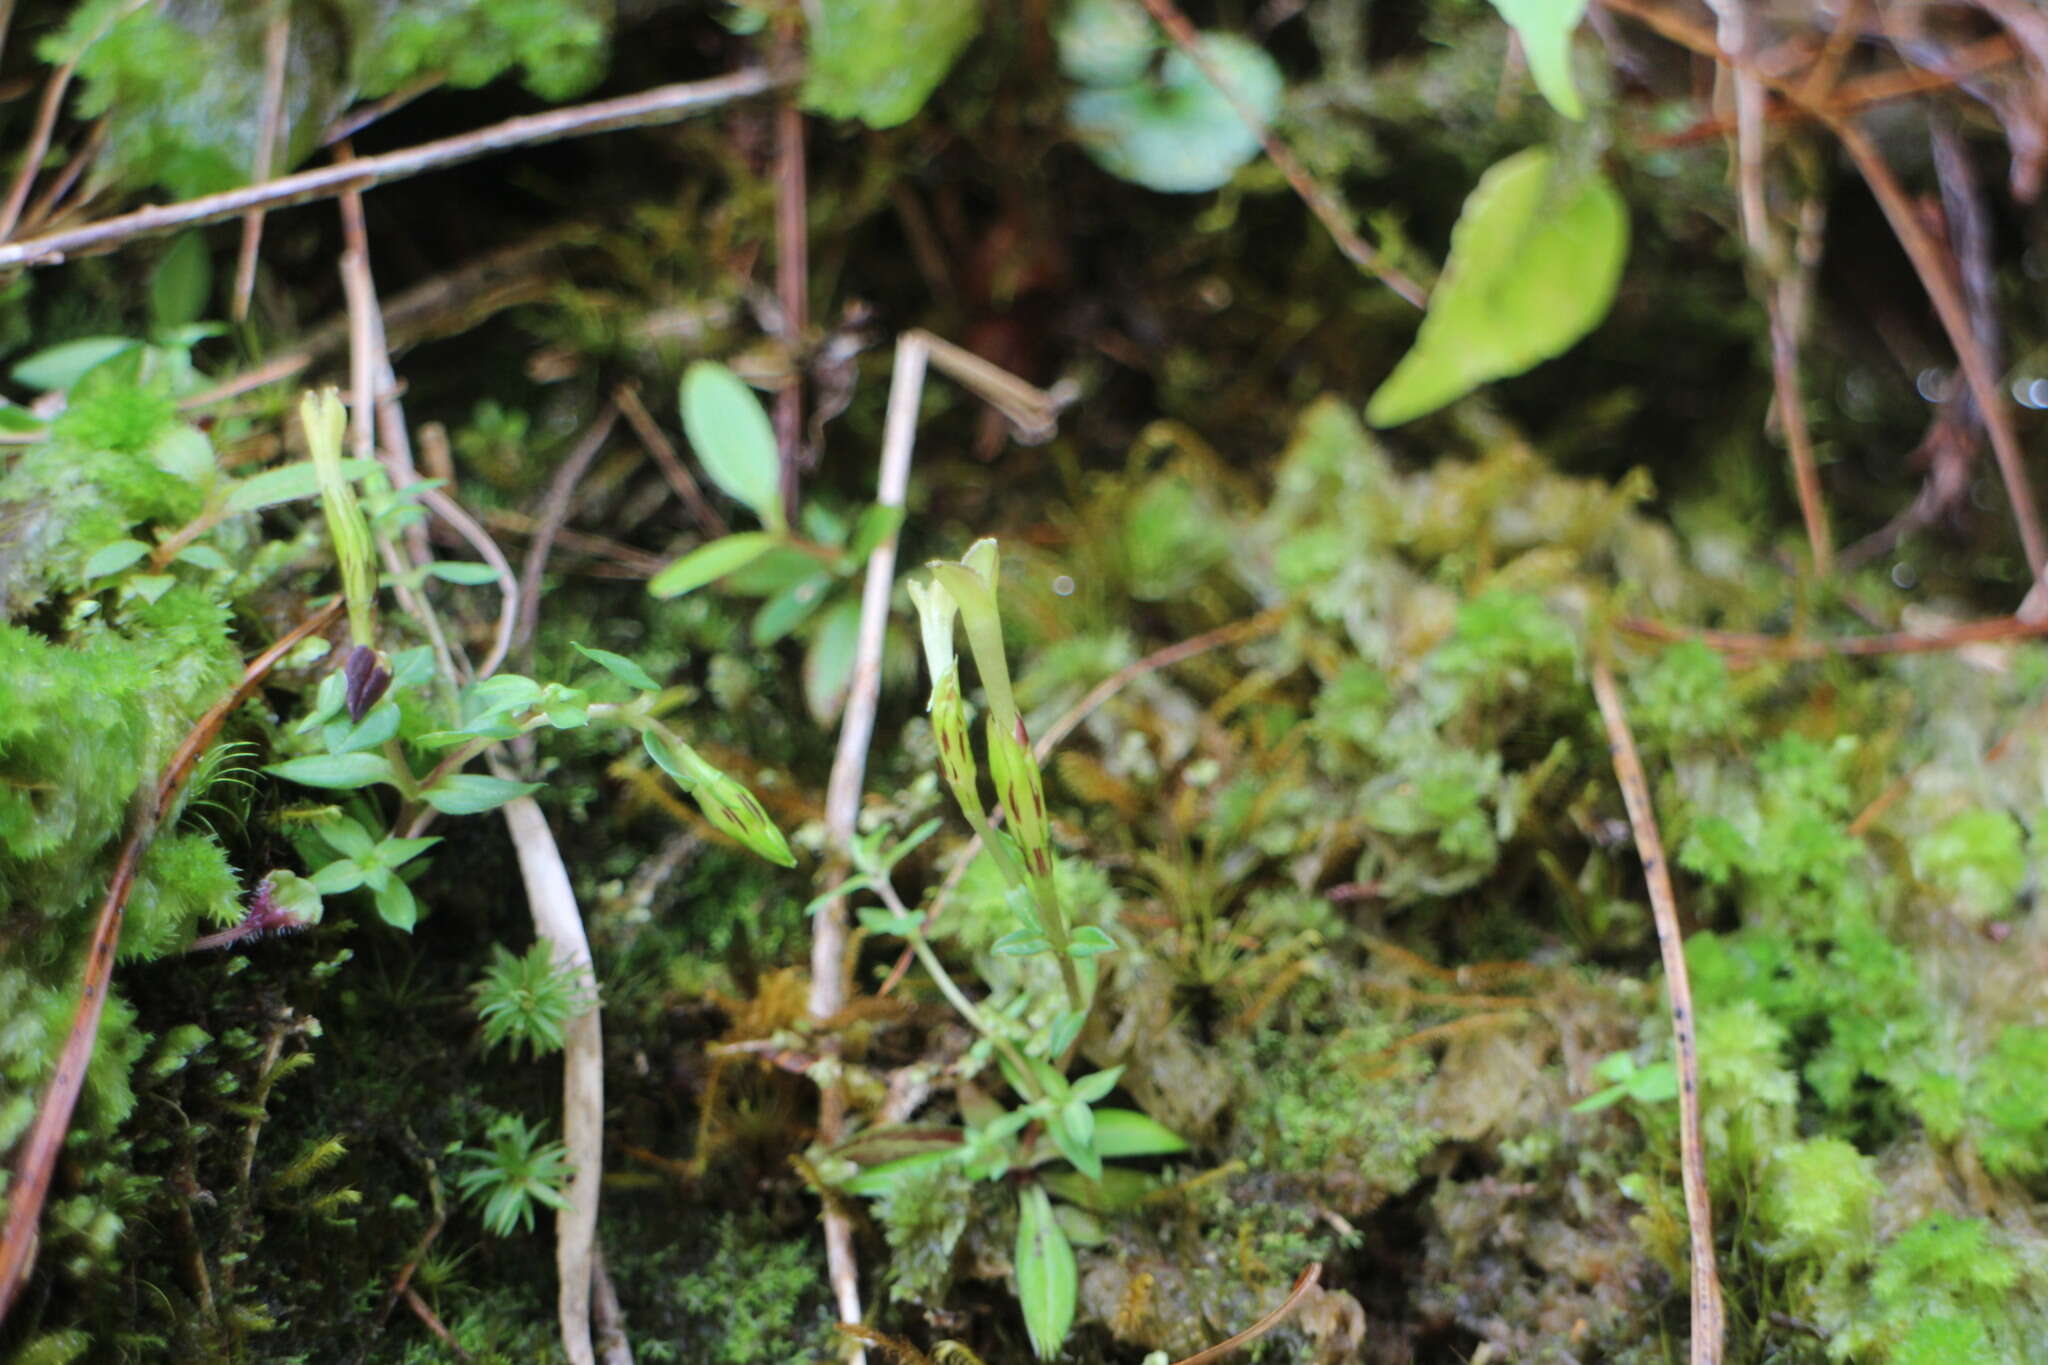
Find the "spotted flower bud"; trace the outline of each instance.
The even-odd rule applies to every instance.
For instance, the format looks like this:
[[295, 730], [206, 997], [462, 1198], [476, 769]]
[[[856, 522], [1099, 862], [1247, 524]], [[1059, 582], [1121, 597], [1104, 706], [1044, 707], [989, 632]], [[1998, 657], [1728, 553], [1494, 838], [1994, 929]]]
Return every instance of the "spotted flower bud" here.
[[966, 707], [961, 691], [956, 660], [935, 682], [929, 706], [934, 734], [938, 746], [940, 772], [958, 802], [971, 821], [982, 820], [984, 812], [978, 788], [978, 774], [972, 750]]
[[386, 693], [393, 679], [387, 658], [379, 651], [365, 645], [354, 645], [344, 661], [344, 702], [352, 723], [359, 723]]
[[784, 867], [794, 867], [796, 861], [785, 839], [756, 797], [743, 785], [709, 763], [686, 744], [659, 730], [644, 730], [642, 739], [651, 757], [693, 797], [707, 820], [716, 828], [765, 859]]
[[987, 725], [991, 776], [1028, 873], [1035, 878], [1048, 878], [1051, 874], [1050, 834], [1040, 770], [1021, 718], [1006, 732], [992, 714]]

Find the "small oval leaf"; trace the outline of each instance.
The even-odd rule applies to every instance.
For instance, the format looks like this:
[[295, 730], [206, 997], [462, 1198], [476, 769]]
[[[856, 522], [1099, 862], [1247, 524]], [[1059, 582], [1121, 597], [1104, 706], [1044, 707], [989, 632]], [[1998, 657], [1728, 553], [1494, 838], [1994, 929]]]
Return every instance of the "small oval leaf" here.
[[780, 459], [774, 434], [763, 406], [750, 388], [723, 364], [700, 360], [689, 365], [680, 386], [680, 401], [685, 431], [706, 473], [719, 488], [755, 512], [772, 531], [784, 529], [780, 487]]
[[461, 815], [477, 814], [495, 809], [521, 796], [529, 795], [543, 785], [537, 782], [520, 782], [482, 774], [455, 773], [444, 777], [432, 787], [420, 792], [421, 798], [434, 808], [446, 814]]

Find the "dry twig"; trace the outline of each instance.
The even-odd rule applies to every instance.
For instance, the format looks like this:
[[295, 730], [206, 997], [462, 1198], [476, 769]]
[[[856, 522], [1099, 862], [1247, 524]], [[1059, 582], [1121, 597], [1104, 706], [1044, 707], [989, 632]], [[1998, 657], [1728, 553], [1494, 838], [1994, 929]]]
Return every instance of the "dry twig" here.
[[76, 228], [0, 246], [0, 270], [57, 264], [74, 255], [106, 250], [135, 239], [238, 217], [250, 211], [302, 204], [452, 166], [518, 147], [612, 131], [663, 124], [777, 88], [796, 76], [755, 68], [700, 82], [667, 85], [633, 95], [508, 120], [463, 134], [380, 155], [306, 171], [259, 184], [168, 205], [153, 206]]
[[1643, 866], [1664, 965], [1680, 1080], [1680, 1148], [1691, 1248], [1691, 1365], [1719, 1365], [1723, 1352], [1725, 1320], [1715, 1255], [1699, 1108], [1699, 1075], [1693, 1005], [1676, 902], [1647, 782], [1611, 667], [1604, 658], [1595, 658], [1591, 671], [1592, 686], [1610, 742], [1611, 758]]

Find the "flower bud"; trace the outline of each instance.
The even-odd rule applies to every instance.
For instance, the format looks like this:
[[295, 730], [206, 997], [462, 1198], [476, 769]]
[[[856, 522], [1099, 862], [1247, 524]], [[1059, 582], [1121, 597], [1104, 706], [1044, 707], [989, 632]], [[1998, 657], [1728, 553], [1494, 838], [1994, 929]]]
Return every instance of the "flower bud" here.
[[934, 734], [938, 746], [940, 773], [970, 821], [978, 822], [985, 816], [978, 788], [978, 773], [972, 750], [966, 708], [960, 689], [957, 661], [953, 661], [935, 681], [929, 706]]
[[651, 757], [693, 797], [707, 820], [716, 828], [765, 859], [784, 867], [793, 867], [796, 861], [785, 839], [753, 794], [743, 785], [708, 762], [686, 744], [657, 729], [643, 730], [643, 742]]
[[1051, 878], [1050, 834], [1041, 774], [1021, 718], [1016, 719], [1012, 729], [1005, 731], [992, 714], [988, 723], [988, 744], [992, 780], [1030, 877]]

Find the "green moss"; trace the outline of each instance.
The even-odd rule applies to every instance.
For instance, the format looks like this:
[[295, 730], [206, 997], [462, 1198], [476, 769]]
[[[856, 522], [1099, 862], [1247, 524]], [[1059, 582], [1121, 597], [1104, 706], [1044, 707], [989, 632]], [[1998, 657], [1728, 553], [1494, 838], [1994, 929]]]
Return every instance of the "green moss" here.
[[696, 1344], [690, 1358], [720, 1365], [776, 1365], [824, 1350], [830, 1339], [830, 1318], [816, 1266], [818, 1254], [808, 1240], [787, 1241], [773, 1236], [761, 1218], [740, 1215], [720, 1216], [703, 1241], [710, 1254], [701, 1267], [675, 1283], [673, 1298], [689, 1316]]

